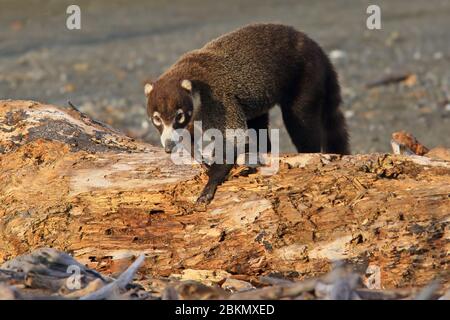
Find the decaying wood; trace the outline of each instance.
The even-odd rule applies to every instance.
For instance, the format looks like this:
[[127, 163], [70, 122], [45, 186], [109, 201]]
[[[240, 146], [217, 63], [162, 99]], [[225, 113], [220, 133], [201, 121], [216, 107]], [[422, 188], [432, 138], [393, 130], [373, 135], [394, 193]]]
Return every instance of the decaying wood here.
[[223, 283], [228, 277], [251, 282], [262, 276], [280, 276], [296, 280], [312, 277], [329, 272], [334, 261], [343, 259], [361, 274], [374, 269], [380, 277], [379, 288], [422, 287], [437, 278], [445, 291], [449, 286], [450, 161], [417, 156], [382, 154], [344, 156], [317, 154], [287, 155], [279, 157], [280, 171], [273, 176], [262, 176], [258, 169], [236, 170], [227, 182], [220, 186], [212, 203], [203, 211], [195, 207], [194, 202], [207, 178], [199, 166], [175, 166], [162, 149], [135, 141], [70, 108], [65, 109], [29, 101], [0, 101], [0, 263], [37, 248], [52, 247], [67, 252], [89, 267], [115, 276], [121, 274], [140, 253], [147, 256], [139, 274], [155, 277], [167, 277], [188, 280], [200, 275], [213, 283]]
[[[448, 166], [448, 161], [450, 161], [450, 149], [442, 147], [436, 147], [430, 150], [425, 146], [418, 141], [412, 134], [404, 131], [399, 131], [392, 134], [391, 146], [394, 154], [414, 155], [425, 156], [427, 157], [416, 157], [415, 161], [420, 164], [429, 165]], [[444, 160], [447, 162], [440, 162], [437, 160]], [[425, 162], [430, 162], [426, 164]]]
[[42, 248], [36, 250], [29, 254], [19, 256], [0, 265], [0, 299], [47, 299], [51, 298], [70, 299], [93, 300], [123, 298], [125, 295], [127, 285], [131, 282], [137, 270], [142, 263], [145, 257], [142, 255], [123, 273], [115, 280], [103, 276], [93, 270], [87, 268], [65, 253], [49, 248]]
[[431, 151], [427, 147], [422, 144], [411, 134], [407, 132], [402, 131], [392, 133], [392, 139], [391, 143], [393, 150], [394, 154], [414, 154], [422, 156]]
[[81, 297], [82, 300], [100, 300], [105, 299], [115, 294], [121, 290], [124, 290], [128, 284], [132, 281], [135, 274], [145, 259], [145, 255], [140, 255], [127, 270], [114, 281], [95, 291], [87, 295]]
[[[208, 279], [189, 280], [185, 281], [172, 278], [164, 278], [163, 290], [155, 289], [152, 283], [153, 279], [148, 277], [133, 283], [133, 277], [145, 258], [142, 254], [115, 280], [108, 277], [84, 279], [80, 277], [76, 278], [79, 283], [79, 287], [74, 287], [73, 275], [69, 273], [60, 275], [61, 266], [68, 262], [74, 262], [75, 267], [79, 265], [75, 260], [67, 258], [66, 254], [46, 247], [16, 258], [0, 266], [0, 274], [8, 274], [0, 279], [0, 299], [78, 299], [82, 300], [103, 299], [142, 299], [154, 300], [159, 299], [168, 300], [203, 299], [255, 300], [264, 299], [328, 299], [351, 300], [367, 299], [371, 300], [420, 299], [448, 299], [449, 291], [443, 295], [438, 294], [441, 288], [439, 281], [434, 281], [420, 291], [411, 288], [407, 289], [379, 290], [368, 289], [363, 283], [361, 276], [352, 271], [351, 267], [342, 264], [337, 266], [329, 273], [323, 277], [294, 282], [289, 280], [264, 276], [258, 278], [260, 283], [254, 286], [248, 282], [228, 277], [222, 284], [206, 284]], [[22, 274], [38, 276], [45, 274], [45, 281], [34, 283], [27, 283]], [[93, 270], [85, 269], [84, 273], [98, 274]], [[56, 260], [64, 261], [64, 264], [54, 264]], [[22, 264], [27, 271], [19, 270]]]

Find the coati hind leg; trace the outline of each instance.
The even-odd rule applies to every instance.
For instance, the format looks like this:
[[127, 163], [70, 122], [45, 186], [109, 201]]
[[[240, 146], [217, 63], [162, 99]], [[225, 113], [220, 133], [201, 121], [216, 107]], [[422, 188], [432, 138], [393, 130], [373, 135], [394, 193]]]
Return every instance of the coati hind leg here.
[[323, 138], [323, 151], [328, 153], [343, 154], [350, 154], [349, 135], [347, 129], [345, 118], [339, 107], [341, 100], [339, 84], [338, 82], [336, 73], [330, 64], [325, 82], [325, 90], [326, 94], [324, 97], [323, 120], [323, 130], [324, 134]]
[[305, 77], [299, 84], [295, 97], [288, 103], [284, 105], [282, 109], [284, 122], [294, 144], [299, 152], [319, 152], [343, 154], [349, 154], [350, 150], [348, 140], [348, 134], [345, 119], [339, 107], [341, 102], [340, 91], [336, 73], [329, 62], [324, 65], [324, 78]]
[[322, 130], [321, 121], [320, 104], [320, 100], [301, 96], [294, 98], [291, 104], [282, 106], [282, 115], [284, 123], [293, 143], [299, 153], [314, 153], [321, 152]]

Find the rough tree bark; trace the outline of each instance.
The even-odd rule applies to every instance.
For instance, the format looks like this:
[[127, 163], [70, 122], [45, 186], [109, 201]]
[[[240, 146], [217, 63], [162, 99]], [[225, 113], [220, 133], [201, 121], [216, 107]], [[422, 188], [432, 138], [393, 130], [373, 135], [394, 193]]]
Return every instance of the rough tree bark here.
[[81, 261], [102, 272], [120, 269], [122, 260], [129, 266], [129, 258], [143, 252], [147, 257], [141, 272], [163, 276], [178, 274], [188, 275], [193, 270], [211, 270], [248, 278], [266, 274], [278, 274], [293, 278], [305, 278], [328, 272], [334, 260], [345, 260], [360, 271], [380, 270], [382, 288], [421, 286], [438, 277], [449, 288], [450, 162], [418, 156], [379, 154], [344, 156], [317, 154], [291, 155], [280, 156], [280, 172], [271, 176], [263, 176], [256, 170], [242, 167], [234, 170], [229, 180], [219, 187], [214, 200], [204, 211], [195, 209], [194, 202], [207, 178], [199, 166], [178, 166], [173, 164], [163, 150], [131, 139], [71, 108], [61, 108], [29, 101], [5, 101], [0, 103], [0, 263], [38, 247], [49, 246], [68, 252]]

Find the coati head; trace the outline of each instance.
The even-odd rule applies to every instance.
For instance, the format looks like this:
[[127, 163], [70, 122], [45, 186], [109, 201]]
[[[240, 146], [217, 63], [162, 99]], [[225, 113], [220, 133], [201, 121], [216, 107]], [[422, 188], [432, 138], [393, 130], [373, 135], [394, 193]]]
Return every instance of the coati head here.
[[171, 153], [177, 142], [174, 136], [175, 130], [180, 129], [188, 129], [192, 135], [193, 120], [197, 111], [200, 106], [200, 96], [198, 92], [194, 90], [192, 81], [186, 79], [179, 81], [170, 81], [168, 82], [158, 81], [154, 83], [146, 83], [144, 92], [147, 97], [147, 112], [149, 117], [154, 125], [160, 133], [161, 142], [166, 152]]

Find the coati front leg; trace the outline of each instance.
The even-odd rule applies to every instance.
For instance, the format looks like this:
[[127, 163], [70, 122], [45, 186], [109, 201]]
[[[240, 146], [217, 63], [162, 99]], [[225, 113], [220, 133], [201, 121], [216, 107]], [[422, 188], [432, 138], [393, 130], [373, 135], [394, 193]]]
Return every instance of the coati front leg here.
[[229, 173], [233, 166], [233, 164], [221, 164], [213, 163], [208, 169], [207, 173], [208, 177], [208, 181], [202, 192], [197, 200], [197, 204], [208, 204], [213, 198], [215, 193], [218, 186], [224, 182]]
[[[202, 192], [197, 200], [197, 204], [207, 204], [213, 199], [218, 186], [224, 182], [237, 160], [239, 149], [235, 143], [239, 143], [239, 139], [235, 140], [235, 135], [228, 136], [228, 129], [247, 130], [247, 125], [243, 111], [234, 98], [228, 97], [223, 97], [222, 101], [215, 106], [209, 109], [207, 114], [205, 113], [208, 117], [216, 119], [222, 119], [225, 121], [214, 122], [222, 134], [223, 139], [221, 143], [223, 143], [222, 148], [222, 157], [221, 159], [217, 159], [214, 153], [215, 162], [212, 163], [207, 170], [208, 181]], [[207, 125], [207, 127], [214, 127], [214, 125]], [[231, 156], [227, 152], [232, 152]], [[216, 161], [220, 160], [220, 163]]]
[[[207, 169], [208, 181], [197, 200], [197, 204], [207, 204], [213, 199], [218, 186], [224, 182], [236, 162], [237, 156], [236, 149], [233, 145], [233, 152], [232, 159], [231, 163], [227, 163], [226, 143], [224, 140], [223, 147], [223, 158], [215, 160], [222, 160], [219, 162], [214, 162], [211, 164], [204, 164]], [[215, 157], [215, 149], [212, 156]]]

